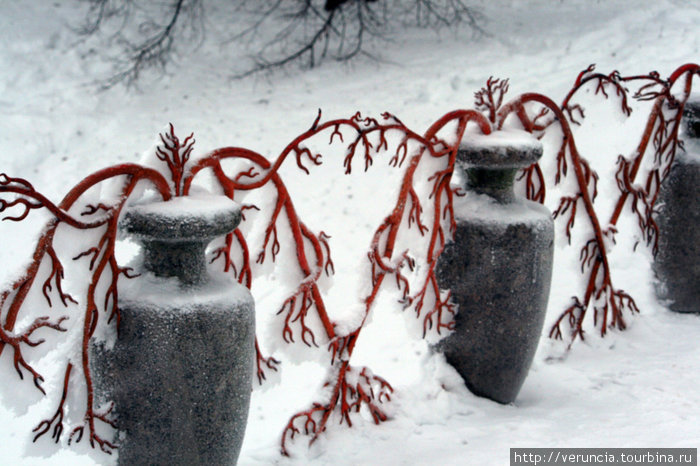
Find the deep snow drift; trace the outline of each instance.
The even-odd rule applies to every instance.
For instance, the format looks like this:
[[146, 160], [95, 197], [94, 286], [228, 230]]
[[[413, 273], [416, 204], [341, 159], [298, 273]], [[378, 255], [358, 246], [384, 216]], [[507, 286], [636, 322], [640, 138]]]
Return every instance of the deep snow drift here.
[[[293, 69], [267, 78], [228, 79], [236, 70], [236, 59], [225, 60], [216, 41], [205, 41], [197, 53], [179, 58], [180, 68], [134, 92], [118, 87], [98, 94], [92, 85], [93, 73], [100, 70], [98, 56], [77, 42], [67, 27], [81, 17], [76, 2], [0, 2], [0, 172], [27, 179], [56, 202], [80, 179], [99, 168], [125, 161], [135, 162], [169, 121], [180, 134], [196, 133], [195, 155], [223, 146], [247, 147], [273, 158], [287, 143], [310, 126], [321, 107], [324, 119], [349, 117], [359, 110], [373, 118], [388, 110], [419, 133], [449, 110], [473, 107], [472, 94], [491, 76], [511, 79], [509, 98], [527, 91], [541, 92], [560, 102], [580, 70], [595, 62], [600, 72], [645, 73], [655, 69], [666, 77], [679, 65], [700, 60], [700, 5], [683, 0], [629, 1], [549, 0], [482, 2], [488, 35], [475, 39], [467, 32], [405, 30], [380, 48], [387, 62], [328, 63], [310, 73]], [[350, 429], [334, 420], [320, 440], [307, 449], [308, 437], [295, 440], [290, 459], [279, 456], [279, 437], [289, 417], [323, 397], [324, 368], [314, 361], [328, 357], [326, 352], [282, 343], [275, 313], [296, 276], [267, 266], [253, 286], [259, 334], [265, 352], [283, 361], [279, 381], [254, 392], [240, 464], [507, 464], [510, 447], [697, 447], [700, 440], [700, 317], [670, 313], [654, 296], [649, 253], [643, 247], [632, 253], [636, 233], [632, 217], [623, 223], [611, 256], [616, 286], [633, 295], [642, 313], [626, 316], [630, 329], [600, 338], [592, 331], [568, 352], [564, 344], [545, 338], [551, 324], [582, 286], [577, 246], [567, 246], [559, 225], [553, 282], [545, 333], [528, 379], [514, 405], [504, 406], [471, 395], [450, 368], [429, 352], [411, 312], [402, 313], [395, 294], [384, 292], [358, 342], [352, 363], [367, 366], [392, 383], [396, 393], [386, 408], [393, 420], [378, 426], [356, 415]], [[337, 273], [327, 283], [327, 305], [337, 320], [350, 323], [363, 305], [359, 301], [366, 284], [366, 252], [372, 233], [396, 200], [398, 173], [379, 158], [366, 174], [358, 166], [351, 176], [343, 176], [342, 157], [328, 158], [309, 177], [289, 163], [281, 170], [301, 218], [314, 230], [329, 233]], [[66, 433], [58, 446], [47, 436], [32, 445], [32, 429], [55, 410], [64, 358], [72, 341], [64, 341], [45, 357], [50, 341], [30, 355], [47, 379], [44, 385], [52, 396], [42, 397], [29, 380], [18, 380], [7, 351], [0, 359], [0, 457], [3, 464], [111, 464], [114, 458], [88, 448], [85, 441], [68, 447]], [[650, 105], [635, 104], [632, 117], [624, 118], [613, 103], [590, 96], [584, 125], [574, 129], [579, 149], [601, 175], [599, 215], [606, 219], [616, 198], [614, 163], [619, 153], [629, 155], [637, 143]], [[36, 213], [25, 223], [1, 222], [0, 283], [6, 284], [30, 257], [33, 238], [47, 216]], [[554, 162], [551, 140], [543, 157], [543, 167]], [[558, 199], [554, 193], [547, 199], [550, 210]], [[576, 228], [586, 231], [583, 219]]]

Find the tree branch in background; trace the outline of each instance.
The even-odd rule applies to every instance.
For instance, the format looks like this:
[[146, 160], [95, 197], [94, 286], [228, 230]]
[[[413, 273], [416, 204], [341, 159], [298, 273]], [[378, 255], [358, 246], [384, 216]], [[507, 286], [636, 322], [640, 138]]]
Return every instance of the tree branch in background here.
[[[91, 5], [84, 25], [78, 32], [84, 35], [92, 35], [105, 28], [110, 23], [121, 18], [121, 23], [112, 37], [120, 46], [122, 50], [121, 55], [113, 60], [114, 72], [105, 80], [100, 83], [104, 90], [120, 83], [130, 86], [137, 82], [142, 72], [148, 69], [157, 69], [163, 71], [169, 63], [173, 62], [177, 42], [181, 40], [185, 29], [198, 33], [204, 31], [203, 26], [195, 24], [203, 17], [203, 0], [172, 0], [155, 12], [159, 16], [155, 20], [136, 0], [87, 0]], [[148, 15], [145, 19], [140, 17], [144, 14]], [[187, 21], [189, 26], [183, 25]]]
[[476, 32], [481, 33], [485, 33], [479, 24], [485, 20], [484, 16], [473, 8], [468, 6], [461, 0], [444, 0], [439, 2], [432, 0], [416, 0], [405, 7], [415, 16], [415, 25], [422, 27], [451, 27], [461, 23], [465, 23]]
[[[368, 51], [368, 42], [371, 37], [390, 39], [394, 25], [441, 28], [454, 26], [464, 22], [477, 33], [484, 33], [478, 24], [485, 18], [479, 13], [459, 0], [328, 0], [320, 2], [309, 0], [297, 0], [293, 2], [274, 1], [261, 14], [254, 26], [237, 35], [234, 40], [260, 34], [259, 30], [281, 22], [282, 26], [272, 38], [266, 41], [253, 57], [254, 65], [249, 69], [234, 76], [239, 78], [284, 67], [292, 63], [298, 63], [305, 68], [313, 68], [324, 60], [347, 61], [361, 55], [374, 59], [379, 59]], [[290, 3], [294, 3], [296, 10], [290, 11]]]
[[[238, 0], [218, 0], [217, 7], [222, 8], [229, 4], [234, 14], [230, 29], [237, 31], [227, 39], [219, 37], [221, 45], [230, 49], [231, 43], [240, 43], [252, 49], [252, 65], [242, 70], [233, 70], [234, 77], [239, 78], [262, 72], [268, 72], [297, 63], [303, 68], [314, 68], [325, 60], [348, 61], [359, 56], [379, 59], [370, 50], [371, 38], [388, 40], [394, 32], [404, 27], [441, 28], [465, 24], [477, 34], [485, 32], [478, 25], [485, 18], [461, 0]], [[204, 26], [205, 12], [205, 1], [213, 6], [217, 0], [167, 0], [163, 2], [149, 2], [145, 0], [84, 0], [90, 4], [85, 23], [78, 32], [86, 36], [113, 31], [109, 42], [118, 44], [119, 55], [111, 58], [114, 68], [112, 74], [100, 84], [102, 88], [110, 88], [117, 84], [134, 85], [145, 71], [151, 69], [163, 71], [173, 62], [179, 45], [183, 44], [188, 33], [203, 35], [211, 29]]]

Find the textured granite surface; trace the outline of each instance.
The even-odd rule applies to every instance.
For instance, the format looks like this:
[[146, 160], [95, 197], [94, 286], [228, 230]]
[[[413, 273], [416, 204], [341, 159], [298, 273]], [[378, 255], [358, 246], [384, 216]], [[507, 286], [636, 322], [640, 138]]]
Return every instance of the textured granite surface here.
[[472, 392], [502, 403], [514, 401], [527, 375], [539, 341], [542, 330], [550, 288], [553, 252], [553, 223], [547, 215], [538, 223], [478, 223], [458, 221], [457, 230], [453, 242], [447, 245], [438, 262], [437, 275], [441, 287], [452, 291], [453, 300], [458, 306], [455, 331], [437, 345], [448, 361], [461, 375]]
[[670, 309], [677, 312], [690, 313], [700, 313], [700, 143], [697, 139], [692, 143], [686, 143], [687, 153], [679, 155], [661, 189], [657, 205], [659, 206], [656, 221], [659, 228], [659, 249], [654, 261], [654, 270], [658, 278], [657, 293], [660, 298], [667, 301]]
[[119, 450], [119, 464], [170, 464], [184, 465], [235, 464], [244, 435], [251, 393], [255, 335], [252, 302], [218, 308], [210, 305], [191, 310], [186, 313], [134, 306], [123, 309], [120, 335], [113, 351], [116, 369], [113, 396], [119, 429], [125, 434]]

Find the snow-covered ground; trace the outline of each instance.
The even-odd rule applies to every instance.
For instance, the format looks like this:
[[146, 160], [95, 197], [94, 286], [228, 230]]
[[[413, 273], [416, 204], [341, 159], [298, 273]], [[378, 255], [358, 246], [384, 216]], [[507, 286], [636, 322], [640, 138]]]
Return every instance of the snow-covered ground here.
[[[250, 148], [271, 157], [312, 124], [320, 107], [325, 119], [348, 117], [358, 111], [376, 117], [388, 110], [419, 133], [449, 110], [473, 107], [473, 93], [491, 76], [511, 79], [509, 97], [528, 91], [541, 92], [560, 102], [579, 71], [594, 62], [602, 73], [617, 69], [627, 75], [657, 70], [666, 77], [679, 65], [700, 60], [700, 4], [695, 0], [506, 0], [481, 3], [488, 34], [475, 40], [468, 32], [405, 30], [379, 47], [386, 62], [327, 63], [310, 73], [292, 70], [265, 78], [229, 79], [243, 65], [224, 53], [214, 40], [205, 40], [197, 51], [178, 58], [181, 67], [158, 80], [146, 80], [136, 92], [117, 87], [99, 94], [91, 83], [100, 67], [95, 52], [77, 41], [68, 28], [80, 21], [79, 1], [57, 0], [0, 3], [0, 172], [27, 179], [52, 199], [59, 200], [79, 179], [104, 166], [137, 159], [169, 121], [181, 135], [196, 133], [195, 154], [230, 145]], [[631, 252], [635, 240], [632, 223], [622, 226], [612, 256], [616, 285], [634, 296], [642, 313], [628, 317], [629, 330], [600, 338], [593, 332], [567, 352], [564, 344], [543, 339], [529, 376], [515, 404], [504, 406], [471, 395], [447, 365], [430, 355], [410, 313], [401, 314], [394, 295], [384, 293], [359, 341], [352, 363], [368, 366], [395, 386], [394, 401], [386, 407], [393, 419], [378, 426], [356, 415], [352, 429], [333, 424], [310, 449], [304, 436], [293, 443], [291, 459], [279, 456], [279, 437], [289, 417], [322, 397], [323, 367], [300, 359], [315, 352], [292, 354], [281, 345], [275, 356], [283, 361], [280, 381], [254, 393], [240, 465], [291, 464], [507, 464], [510, 447], [700, 447], [700, 317], [670, 313], [654, 296], [649, 254], [645, 251]], [[283, 172], [301, 217], [312, 229], [330, 234], [337, 271], [326, 304], [341, 314], [360, 295], [351, 291], [363, 285], [360, 271], [370, 236], [395, 199], [397, 172], [379, 159], [368, 173], [344, 177], [341, 158], [329, 159], [309, 177], [291, 166]], [[30, 381], [17, 379], [7, 350], [0, 360], [0, 464], [111, 464], [114, 458], [90, 450], [85, 443], [55, 446], [47, 436], [32, 444], [32, 427], [53, 413], [61, 373], [49, 378], [54, 356], [34, 357], [47, 374], [46, 389], [55, 396], [42, 398]], [[619, 153], [630, 154], [636, 145], [649, 106], [639, 105], [628, 120], [616, 115], [614, 104], [590, 99], [588, 118], [576, 134], [580, 151], [601, 174], [601, 218], [614, 200], [613, 164]], [[7, 283], [31, 255], [31, 237], [41, 225], [41, 215], [32, 214], [28, 222], [0, 224], [0, 283]], [[577, 268], [578, 247], [568, 247], [561, 234], [545, 331], [583, 284]], [[274, 314], [278, 306], [274, 271], [254, 285], [259, 331], [265, 351], [273, 350]], [[213, 16], [210, 27], [224, 29]], [[543, 158], [554, 157], [551, 145]]]

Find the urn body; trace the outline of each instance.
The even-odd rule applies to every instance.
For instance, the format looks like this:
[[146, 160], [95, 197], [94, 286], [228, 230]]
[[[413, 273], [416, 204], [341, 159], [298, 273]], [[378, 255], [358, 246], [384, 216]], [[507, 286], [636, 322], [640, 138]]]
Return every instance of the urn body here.
[[120, 318], [117, 337], [112, 346], [98, 345], [94, 347], [98, 398], [114, 401], [114, 412], [119, 433], [119, 464], [184, 465], [235, 464], [243, 441], [252, 387], [255, 329], [253, 300], [248, 290], [229, 277], [209, 275], [205, 261], [205, 248], [212, 239], [232, 231], [240, 221], [240, 208], [233, 202], [213, 197], [205, 199], [176, 198], [172, 201], [141, 205], [129, 208], [120, 223], [120, 228], [137, 239], [144, 246], [140, 276], [120, 283], [119, 296]]
[[658, 251], [654, 261], [654, 269], [658, 280], [657, 287], [657, 295], [667, 302], [670, 310], [683, 313], [700, 313], [700, 210], [698, 206], [700, 202], [700, 96], [696, 96], [687, 102], [684, 110], [682, 135], [685, 151], [678, 153], [667, 178], [661, 186], [657, 203], [658, 209], [656, 220], [659, 231]]

